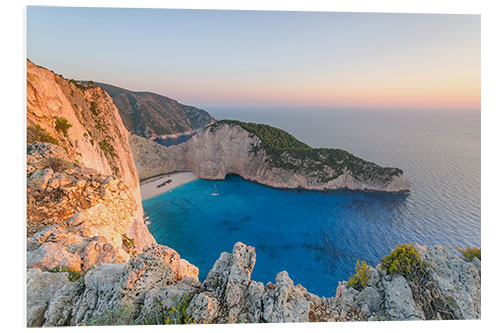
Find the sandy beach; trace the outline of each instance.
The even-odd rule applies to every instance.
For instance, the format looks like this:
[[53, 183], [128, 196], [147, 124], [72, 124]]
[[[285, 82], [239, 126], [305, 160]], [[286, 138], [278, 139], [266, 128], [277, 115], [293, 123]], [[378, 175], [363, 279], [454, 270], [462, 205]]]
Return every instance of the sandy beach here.
[[[198, 178], [193, 173], [189, 172], [180, 172], [167, 175], [158, 176], [144, 181], [140, 183], [140, 189], [141, 195], [143, 200], [145, 200], [158, 195], [179, 186], [194, 180]], [[172, 181], [169, 183], [165, 183], [169, 180]], [[163, 184], [162, 186], [158, 187], [159, 184]]]

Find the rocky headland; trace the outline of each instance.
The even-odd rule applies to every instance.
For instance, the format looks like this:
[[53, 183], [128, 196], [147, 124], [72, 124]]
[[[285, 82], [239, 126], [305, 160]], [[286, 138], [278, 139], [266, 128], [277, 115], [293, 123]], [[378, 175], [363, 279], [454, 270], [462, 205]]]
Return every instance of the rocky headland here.
[[196, 176], [206, 179], [224, 179], [227, 174], [237, 174], [245, 179], [276, 188], [319, 190], [334, 190], [341, 189], [388, 192], [407, 192], [411, 190], [411, 184], [403, 170], [396, 168], [385, 168], [357, 157], [341, 149], [312, 148], [298, 140], [286, 132], [267, 125], [224, 120], [215, 123], [192, 137], [187, 142], [172, 146], [165, 147], [146, 139], [133, 135], [129, 138], [140, 180], [163, 174], [181, 171], [193, 172]]
[[[237, 242], [231, 253], [222, 253], [205, 279], [199, 282], [198, 268], [181, 258], [174, 249], [157, 244], [144, 223], [139, 188], [139, 180], [132, 154], [137, 145], [129, 146], [128, 134], [109, 95], [98, 86], [68, 79], [28, 62], [27, 228], [27, 326], [150, 324], [281, 322], [437, 319], [480, 319], [481, 256], [467, 256], [445, 247], [411, 245], [418, 256], [409, 257], [390, 254], [391, 259], [401, 259], [401, 263], [384, 259], [374, 268], [357, 269], [353, 279], [330, 288], [336, 289], [336, 297], [325, 298], [309, 293], [304, 287], [295, 284], [285, 271], [278, 274], [275, 281], [264, 284], [250, 279], [257, 257], [254, 247]], [[195, 136], [193, 142], [171, 147], [180, 150], [206, 146], [190, 160], [180, 153], [170, 168], [197, 166], [198, 161], [203, 164], [197, 172], [209, 178], [223, 177], [224, 173], [247, 172], [245, 166], [256, 162], [255, 158], [270, 155], [259, 138], [238, 125], [222, 123]], [[383, 172], [370, 183], [397, 190], [405, 187], [393, 183], [403, 175], [398, 169], [376, 169], [372, 163], [362, 166]], [[350, 163], [340, 169], [356, 174]], [[210, 153], [229, 154], [221, 160], [220, 155], [209, 157]], [[232, 164], [228, 158], [232, 156], [242, 159]], [[140, 172], [148, 165], [137, 163]], [[259, 159], [264, 165], [275, 162]], [[298, 177], [294, 184], [305, 185]], [[151, 173], [160, 172], [153, 164]], [[299, 163], [291, 158], [283, 162]], [[232, 150], [229, 142], [234, 142], [236, 148]], [[219, 143], [216, 149], [207, 146]]]
[[102, 83], [95, 83], [101, 87], [110, 95], [118, 109], [123, 123], [127, 130], [137, 135], [150, 139], [174, 138], [183, 135], [192, 134], [215, 122], [213, 118], [207, 111], [195, 107], [182, 104], [171, 98], [150, 92], [137, 92], [131, 91], [118, 87]]

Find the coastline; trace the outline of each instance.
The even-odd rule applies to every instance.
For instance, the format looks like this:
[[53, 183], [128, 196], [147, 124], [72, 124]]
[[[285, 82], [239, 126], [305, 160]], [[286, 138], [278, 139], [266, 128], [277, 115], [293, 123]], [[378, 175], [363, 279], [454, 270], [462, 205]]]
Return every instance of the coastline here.
[[[170, 174], [158, 176], [145, 180], [140, 183], [140, 189], [142, 200], [146, 200], [158, 195], [159, 195], [172, 189], [192, 181], [198, 178], [191, 172], [178, 172]], [[158, 187], [158, 185], [165, 183], [164, 186]], [[172, 180], [170, 183], [166, 183], [168, 180]]]

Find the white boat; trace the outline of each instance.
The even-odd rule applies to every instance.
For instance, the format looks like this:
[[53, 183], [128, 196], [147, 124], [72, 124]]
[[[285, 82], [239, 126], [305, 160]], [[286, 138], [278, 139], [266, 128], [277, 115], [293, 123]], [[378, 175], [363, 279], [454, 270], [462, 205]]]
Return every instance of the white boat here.
[[214, 187], [214, 192], [211, 193], [211, 196], [218, 196], [219, 194], [218, 190], [215, 184]]

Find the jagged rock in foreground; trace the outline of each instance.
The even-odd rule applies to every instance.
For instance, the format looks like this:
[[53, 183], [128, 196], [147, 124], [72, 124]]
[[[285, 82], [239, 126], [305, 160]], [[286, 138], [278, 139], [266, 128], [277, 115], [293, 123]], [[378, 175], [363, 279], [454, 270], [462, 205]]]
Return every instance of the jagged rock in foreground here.
[[[173, 250], [167, 247], [155, 244], [133, 258], [128, 263], [116, 264], [104, 264], [87, 272], [83, 278], [76, 282], [70, 282], [67, 278], [67, 273], [54, 273], [42, 272], [36, 268], [28, 270], [28, 326], [61, 326], [85, 324], [91, 324], [98, 318], [115, 313], [126, 313], [128, 321], [141, 316], [141, 309], [149, 314], [153, 307], [151, 299], [158, 295], [171, 298], [179, 293], [169, 292], [172, 288], [182, 290], [188, 294], [193, 292], [199, 288], [198, 275], [198, 269], [184, 260]], [[170, 300], [171, 304], [175, 304], [175, 300]]]
[[[399, 274], [389, 275], [380, 265], [370, 270], [367, 286], [361, 290], [352, 289], [345, 281], [338, 284], [335, 297], [322, 298], [310, 293], [303, 287], [294, 283], [285, 271], [278, 273], [275, 283], [264, 284], [251, 280], [251, 275], [256, 259], [255, 248], [237, 242], [231, 253], [222, 253], [201, 285], [197, 280], [198, 269], [184, 260], [173, 250], [165, 246], [155, 245], [133, 258], [127, 264], [105, 264], [88, 272], [78, 282], [69, 282], [65, 273], [47, 273], [34, 269], [28, 270], [28, 323], [33, 326], [140, 324], [189, 323], [297, 322], [330, 321], [452, 319], [480, 319], [480, 286], [481, 282], [480, 261], [476, 258], [471, 260], [455, 253], [452, 249], [439, 246], [424, 247], [416, 245], [429, 277], [425, 285], [414, 285]], [[419, 287], [430, 308], [424, 308], [412, 291]]]
[[[278, 188], [297, 188], [313, 190], [329, 190], [342, 189], [393, 192], [407, 192], [411, 190], [410, 181], [402, 170], [395, 168], [384, 168], [370, 162], [365, 161], [345, 151], [338, 149], [314, 149], [299, 141], [286, 132], [266, 125], [248, 124], [235, 121], [219, 121], [193, 136], [186, 142], [174, 146], [164, 147], [146, 139], [135, 136], [130, 136], [130, 144], [140, 179], [178, 171], [189, 171], [203, 179], [224, 179], [227, 174], [236, 174], [248, 180]], [[262, 131], [263, 140], [253, 132]]]

